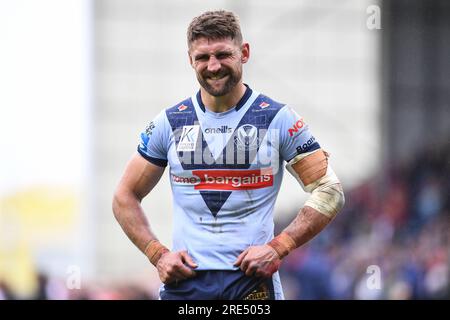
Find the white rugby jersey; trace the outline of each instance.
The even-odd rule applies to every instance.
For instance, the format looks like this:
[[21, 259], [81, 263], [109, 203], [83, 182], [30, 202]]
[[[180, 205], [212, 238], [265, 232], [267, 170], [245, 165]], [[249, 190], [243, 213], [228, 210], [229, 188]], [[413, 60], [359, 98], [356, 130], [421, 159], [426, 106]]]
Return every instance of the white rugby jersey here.
[[186, 250], [198, 264], [197, 270], [229, 270], [238, 269], [232, 265], [239, 254], [249, 246], [265, 244], [274, 237], [273, 209], [283, 176], [283, 162], [290, 160], [299, 154], [312, 151], [320, 148], [305, 122], [289, 107], [251, 89], [247, 86], [245, 94], [234, 108], [222, 113], [210, 112], [202, 103], [200, 91], [195, 95], [163, 111], [152, 121], [141, 135], [141, 142], [138, 147], [138, 152], [151, 163], [160, 166], [169, 165], [174, 210], [173, 229], [173, 251]]

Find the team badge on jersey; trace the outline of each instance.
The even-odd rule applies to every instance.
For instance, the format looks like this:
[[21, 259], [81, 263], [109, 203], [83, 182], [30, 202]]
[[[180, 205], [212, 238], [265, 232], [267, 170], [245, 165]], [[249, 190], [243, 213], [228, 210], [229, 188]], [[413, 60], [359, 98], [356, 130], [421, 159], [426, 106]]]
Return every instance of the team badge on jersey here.
[[199, 133], [200, 129], [200, 125], [192, 125], [188, 126], [183, 126], [183, 128], [177, 148], [178, 153], [179, 152], [190, 151], [195, 151]]
[[235, 144], [239, 150], [254, 150], [258, 148], [259, 144], [258, 133], [258, 129], [254, 126], [250, 124], [244, 124], [237, 129], [234, 139], [235, 139]]

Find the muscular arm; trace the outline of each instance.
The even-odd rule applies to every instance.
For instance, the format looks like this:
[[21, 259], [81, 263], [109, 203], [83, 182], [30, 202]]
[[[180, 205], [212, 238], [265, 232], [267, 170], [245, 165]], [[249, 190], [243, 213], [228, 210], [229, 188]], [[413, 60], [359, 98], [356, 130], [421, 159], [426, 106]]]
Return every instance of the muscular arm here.
[[132, 157], [126, 168], [125, 172], [115, 192], [113, 200], [113, 211], [115, 217], [130, 240], [144, 253], [147, 244], [152, 240], [157, 240], [156, 236], [152, 231], [141, 205], [141, 200], [153, 189], [160, 179], [164, 171], [164, 168], [152, 164], [137, 154]]
[[153, 189], [160, 179], [165, 169], [150, 163], [138, 154], [135, 154], [126, 167], [124, 175], [120, 181], [113, 198], [113, 211], [115, 217], [128, 237], [148, 258], [153, 265], [157, 268], [159, 276], [162, 282], [167, 283], [195, 276], [195, 272], [191, 268], [198, 267], [186, 251], [171, 252], [157, 240], [156, 236], [152, 231], [141, 205], [141, 200]]
[[342, 188], [339, 181], [333, 171], [328, 165], [328, 157], [326, 153], [321, 150], [313, 153], [300, 156], [292, 160], [288, 166], [288, 170], [298, 179], [304, 190], [311, 193], [310, 197], [307, 201], [294, 220], [276, 237], [266, 245], [256, 246], [250, 247], [240, 254], [235, 264], [248, 275], [256, 274], [257, 276], [270, 277], [279, 267], [283, 258], [296, 248], [306, 243], [323, 230], [343, 206], [344, 202], [344, 197]]

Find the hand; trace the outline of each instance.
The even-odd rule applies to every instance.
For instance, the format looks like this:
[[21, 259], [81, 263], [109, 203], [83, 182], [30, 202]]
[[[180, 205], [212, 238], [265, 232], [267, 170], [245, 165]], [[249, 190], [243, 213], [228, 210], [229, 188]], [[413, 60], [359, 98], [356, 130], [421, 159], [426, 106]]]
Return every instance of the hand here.
[[271, 246], [267, 245], [261, 245], [259, 246], [252, 246], [243, 251], [238, 257], [234, 265], [239, 267], [248, 276], [256, 275], [255, 276], [268, 278], [280, 268], [281, 261], [276, 251]]
[[190, 268], [197, 268], [197, 264], [193, 260], [186, 251], [180, 251], [178, 252], [168, 252], [163, 254], [159, 260], [156, 266], [161, 281], [165, 284], [171, 283], [175, 281], [184, 280], [195, 276], [195, 272]]

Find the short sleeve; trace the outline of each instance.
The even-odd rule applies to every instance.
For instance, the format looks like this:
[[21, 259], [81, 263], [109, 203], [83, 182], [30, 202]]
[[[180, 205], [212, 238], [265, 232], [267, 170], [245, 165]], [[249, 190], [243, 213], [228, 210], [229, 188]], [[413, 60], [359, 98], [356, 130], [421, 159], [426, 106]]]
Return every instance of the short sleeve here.
[[280, 129], [280, 153], [283, 159], [288, 162], [299, 154], [310, 152], [318, 149], [321, 147], [311, 132], [308, 124], [289, 106], [285, 106], [279, 113], [274, 120], [276, 122], [273, 126]]
[[137, 149], [140, 155], [153, 164], [163, 167], [167, 166], [168, 160], [167, 156], [168, 152], [169, 136], [167, 120], [166, 115], [164, 110], [158, 114], [154, 120], [149, 123], [144, 131], [140, 135], [140, 143]]

